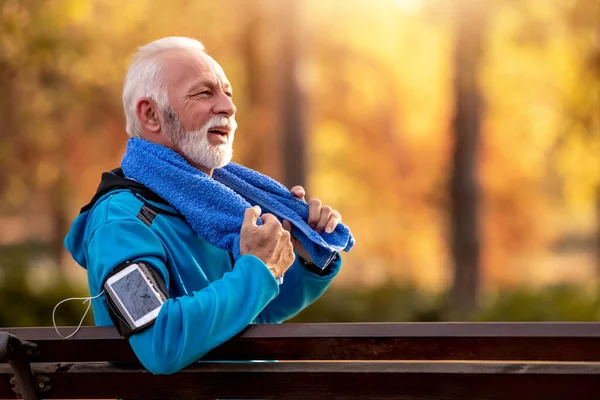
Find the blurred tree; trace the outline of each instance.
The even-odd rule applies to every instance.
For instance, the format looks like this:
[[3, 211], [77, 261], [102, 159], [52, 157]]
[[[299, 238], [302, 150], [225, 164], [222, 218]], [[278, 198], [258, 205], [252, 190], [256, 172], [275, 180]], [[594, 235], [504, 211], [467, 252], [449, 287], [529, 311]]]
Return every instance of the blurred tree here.
[[[277, 17], [280, 12], [277, 8], [269, 7], [268, 1], [262, 0], [251, 2], [245, 2], [241, 4], [241, 29], [237, 39], [240, 50], [231, 58], [242, 67], [242, 83], [236, 83], [235, 101], [238, 108], [237, 117], [241, 130], [246, 138], [236, 141], [236, 162], [242, 162], [249, 167], [271, 175], [278, 175], [280, 167], [280, 145], [279, 141], [277, 113], [273, 112], [273, 106], [284, 93], [277, 93], [277, 81], [271, 77], [281, 75], [278, 60], [272, 53], [270, 40], [276, 41], [274, 47], [283, 47], [283, 41], [277, 36], [269, 35], [269, 27], [280, 22]], [[236, 81], [236, 76], [231, 76], [232, 81]]]
[[459, 318], [464, 318], [472, 314], [476, 309], [480, 275], [480, 247], [479, 206], [478, 161], [483, 102], [479, 82], [479, 74], [485, 42], [485, 33], [487, 26], [487, 5], [478, 0], [461, 1], [461, 8], [456, 14], [456, 30], [454, 54], [455, 75], [454, 79], [455, 107], [453, 122], [454, 146], [450, 186], [451, 218], [451, 243], [454, 271], [450, 305], [453, 314]]
[[0, 79], [0, 91], [11, 93], [6, 104], [1, 104], [6, 122], [0, 125], [0, 132], [5, 150], [1, 160], [3, 165], [0, 174], [0, 210], [7, 214], [17, 214], [26, 208], [35, 218], [48, 221], [51, 245], [48, 254], [54, 261], [55, 266], [59, 267], [63, 250], [62, 240], [66, 232], [68, 221], [68, 211], [66, 206], [68, 158], [70, 143], [74, 131], [69, 124], [72, 120], [69, 112], [77, 102], [77, 96], [81, 89], [70, 74], [69, 65], [83, 53], [87, 39], [84, 33], [75, 29], [71, 19], [70, 8], [73, 2], [65, 0], [50, 3], [33, 0], [25, 4], [14, 1], [4, 2], [0, 16], [0, 27], [4, 39], [0, 43], [0, 65], [4, 66], [3, 76], [10, 79]]
[[[546, 25], [533, 31], [538, 33], [525, 36], [534, 45], [539, 47], [561, 41], [568, 50], [568, 73], [560, 71], [564, 76], [559, 96], [561, 126], [554, 140], [548, 161], [558, 180], [558, 197], [568, 213], [576, 216], [582, 210], [595, 214], [595, 231], [575, 224], [559, 234], [552, 247], [557, 254], [595, 254], [596, 274], [600, 278], [600, 162], [598, 156], [600, 148], [600, 3], [594, 0], [576, 0], [569, 2], [558, 2], [554, 5], [558, 15], [556, 23], [559, 33]], [[532, 32], [531, 27], [523, 26], [522, 32]]]
[[582, 163], [582, 173], [591, 175], [591, 194], [595, 201], [596, 217], [596, 241], [595, 246], [597, 271], [600, 276], [600, 159], [596, 151], [600, 150], [600, 2], [592, 0], [575, 0], [563, 13], [565, 19], [572, 36], [571, 40], [581, 58], [578, 74], [580, 78], [576, 80], [573, 90], [574, 95], [568, 97], [566, 103], [567, 117], [570, 122], [570, 131], [582, 136], [581, 141], [585, 146], [593, 150], [587, 154], [593, 159], [591, 163]]
[[279, 3], [281, 10], [281, 17], [279, 21], [280, 33], [280, 62], [277, 68], [280, 72], [279, 83], [281, 98], [280, 126], [282, 145], [283, 178], [282, 183], [289, 188], [298, 185], [306, 186], [306, 145], [307, 131], [305, 95], [303, 85], [304, 80], [302, 76], [305, 59], [305, 53], [301, 52], [305, 44], [301, 39], [303, 26], [301, 20], [302, 2], [292, 1], [283, 1]]
[[[360, 287], [396, 279], [443, 291], [451, 280], [452, 268], [480, 264], [462, 280], [469, 305], [480, 285], [488, 290], [507, 285], [561, 279], [572, 271], [579, 271], [576, 279], [585, 279], [594, 244], [594, 200], [600, 180], [598, 37], [600, 3], [596, 0], [483, 0], [490, 23], [464, 15], [477, 5], [473, 0], [349, 1], [342, 7], [335, 1], [276, 2], [231, 0], [195, 2], [189, 0], [116, 2], [92, 0], [0, 0], [0, 217], [3, 223], [0, 239], [40, 239], [44, 246], [18, 246], [7, 252], [15, 261], [0, 260], [2, 281], [0, 304], [16, 296], [9, 289], [36, 278], [39, 263], [56, 271], [66, 225], [95, 190], [100, 172], [118, 165], [126, 140], [119, 98], [128, 55], [138, 46], [162, 36], [177, 34], [197, 37], [223, 66], [234, 86], [240, 126], [235, 158], [239, 162], [295, 185], [305, 178], [284, 178], [283, 165], [291, 172], [303, 171], [302, 160], [307, 157], [306, 174], [310, 191], [339, 208], [360, 243], [348, 256], [336, 285], [353, 283]], [[402, 288], [389, 285], [375, 301], [367, 295], [352, 297], [351, 310], [332, 310], [341, 318], [421, 318]], [[547, 243], [567, 231], [584, 240], [574, 263], [546, 250]], [[361, 303], [407, 305], [406, 313], [377, 314]], [[536, 296], [515, 296], [497, 315], [515, 315], [512, 309]], [[489, 30], [484, 63], [476, 45]], [[27, 291], [17, 302], [28, 296], [43, 310], [41, 294]], [[488, 107], [482, 126], [478, 121], [481, 94]], [[469, 185], [481, 185], [481, 197], [471, 197]], [[530, 308], [523, 315], [547, 316]], [[398, 300], [381, 299], [395, 292]], [[445, 135], [452, 119], [453, 135]], [[481, 90], [476, 84], [480, 74], [483, 78]], [[345, 296], [334, 300], [345, 306]]]

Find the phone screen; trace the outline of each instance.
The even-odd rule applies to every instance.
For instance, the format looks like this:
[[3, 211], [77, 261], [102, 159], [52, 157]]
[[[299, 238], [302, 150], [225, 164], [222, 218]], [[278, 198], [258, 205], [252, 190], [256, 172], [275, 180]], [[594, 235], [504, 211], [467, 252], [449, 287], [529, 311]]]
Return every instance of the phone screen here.
[[124, 276], [120, 279], [111, 284], [113, 290], [135, 322], [153, 310], [161, 306], [161, 304], [152, 290], [148, 283], [144, 278], [139, 270], [135, 269], [130, 273]]

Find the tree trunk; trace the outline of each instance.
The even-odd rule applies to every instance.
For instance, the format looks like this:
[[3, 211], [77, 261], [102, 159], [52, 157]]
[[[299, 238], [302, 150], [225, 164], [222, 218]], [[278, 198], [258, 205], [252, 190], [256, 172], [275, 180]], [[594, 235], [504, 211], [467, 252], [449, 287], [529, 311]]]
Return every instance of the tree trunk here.
[[50, 254], [55, 264], [57, 271], [64, 270], [62, 264], [62, 256], [65, 250], [63, 242], [70, 225], [68, 210], [68, 195], [69, 191], [68, 184], [68, 179], [66, 170], [67, 166], [67, 157], [65, 153], [64, 159], [58, 161], [59, 174], [57, 180], [52, 186], [51, 190], [48, 197], [51, 204], [52, 226], [52, 233], [50, 239]]
[[[590, 68], [593, 72], [593, 76], [595, 79], [594, 85], [596, 88], [596, 93], [600, 94], [600, 26], [599, 24], [595, 30], [595, 44], [592, 50], [592, 54], [590, 57]], [[597, 275], [600, 276], [600, 185], [597, 185], [596, 190], [596, 215], [597, 225], [596, 254]], [[596, 119], [592, 118], [592, 125], [589, 132], [596, 132], [600, 130], [600, 114], [596, 114], [597, 118]], [[597, 21], [600, 16], [600, 8], [596, 8], [592, 18]], [[594, 112], [592, 107], [591, 113]]]
[[290, 1], [280, 2], [283, 8], [282, 13], [280, 64], [281, 78], [280, 82], [281, 96], [281, 135], [283, 155], [283, 184], [290, 188], [296, 185], [306, 186], [306, 139], [307, 133], [305, 115], [306, 104], [300, 76], [302, 57], [300, 48], [299, 31], [299, 8], [302, 2]]
[[[0, 142], [9, 149], [13, 146], [13, 138], [19, 137], [18, 112], [18, 105], [17, 92], [14, 86], [15, 72], [11, 65], [0, 56], [0, 91], [3, 95], [0, 99]], [[5, 192], [8, 186], [10, 172], [13, 165], [10, 166], [11, 156], [9, 151], [0, 152], [0, 209], [2, 209]]]
[[263, 22], [260, 13], [264, 11], [261, 9], [262, 3], [258, 0], [251, 3], [242, 3], [246, 17], [245, 25], [241, 42], [240, 52], [244, 62], [244, 66], [247, 76], [247, 81], [245, 89], [250, 107], [255, 107], [263, 103], [265, 87], [263, 81], [264, 72], [261, 63], [258, 45], [261, 38], [259, 37], [260, 27]]
[[451, 218], [451, 243], [454, 271], [454, 278], [450, 301], [451, 314], [454, 318], [465, 319], [476, 310], [480, 275], [480, 231], [478, 217], [479, 206], [478, 157], [481, 124], [482, 102], [478, 79], [479, 67], [482, 55], [483, 32], [485, 25], [483, 19], [484, 3], [477, 0], [465, 1], [457, 16], [457, 25], [454, 54], [455, 76], [454, 80], [455, 100], [455, 109], [453, 128], [455, 138], [450, 186]]

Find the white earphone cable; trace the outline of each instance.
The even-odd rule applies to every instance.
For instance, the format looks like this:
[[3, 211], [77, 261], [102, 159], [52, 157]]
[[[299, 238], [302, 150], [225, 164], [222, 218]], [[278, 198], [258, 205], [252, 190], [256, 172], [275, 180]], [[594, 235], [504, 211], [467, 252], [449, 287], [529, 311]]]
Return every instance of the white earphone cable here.
[[[54, 328], [57, 333], [61, 338], [66, 339], [70, 338], [76, 334], [80, 329], [85, 318], [91, 306], [91, 300], [99, 297], [104, 294], [104, 289], [101, 293], [96, 296], [92, 297], [80, 297], [68, 298], [61, 301], [54, 307], [52, 314], [52, 319]], [[82, 318], [81, 319], [79, 324], [75, 331], [66, 337], [61, 334], [58, 329], [56, 325], [55, 318], [55, 312], [59, 305], [65, 302], [72, 300], [84, 300], [83, 303], [89, 302], [87, 308]]]

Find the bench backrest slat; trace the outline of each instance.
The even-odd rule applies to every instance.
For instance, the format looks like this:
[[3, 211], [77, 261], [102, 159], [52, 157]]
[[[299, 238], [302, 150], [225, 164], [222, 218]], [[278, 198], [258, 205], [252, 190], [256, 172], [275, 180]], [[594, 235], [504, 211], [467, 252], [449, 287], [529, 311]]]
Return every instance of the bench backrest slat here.
[[[542, 361], [600, 361], [600, 323], [484, 323], [480, 324], [460, 323], [384, 323], [380, 324], [303, 324], [253, 325], [237, 336], [206, 355], [203, 360], [451, 360], [519, 360]], [[53, 328], [0, 328], [20, 338], [37, 344], [41, 353], [34, 360], [40, 362], [63, 362], [104, 361], [131, 362], [137, 360], [128, 343], [111, 327], [83, 327], [74, 338], [65, 340], [59, 337]], [[74, 328], [60, 328], [63, 333], [72, 332]]]
[[[30, 390], [27, 399], [52, 398], [145, 398], [149, 399], [206, 398], [320, 399], [331, 398], [358, 399], [508, 399], [545, 400], [551, 398], [600, 399], [600, 323], [370, 323], [366, 324], [304, 324], [254, 325], [204, 356], [203, 361], [170, 376], [154, 376], [137, 365], [117, 366], [108, 362], [135, 362], [136, 358], [126, 340], [120, 337], [113, 327], [84, 327], [75, 337], [66, 340], [59, 337], [53, 328], [18, 328], [0, 329], [13, 335], [0, 334], [3, 361], [0, 365], [0, 399], [15, 398], [10, 381], [12, 373], [19, 371], [20, 378]], [[279, 362], [213, 363], [209, 360], [279, 360]], [[14, 367], [17, 354], [22, 355], [19, 368], [12, 369], [5, 361], [10, 360]], [[61, 332], [70, 333], [75, 328], [61, 328]]]
[[[150, 399], [201, 398], [324, 399], [328, 398], [361, 399], [512, 399], [542, 400], [553, 399], [600, 399], [600, 364], [578, 364], [484, 363], [470, 362], [456, 363], [434, 362], [409, 363], [395, 362], [362, 363], [354, 362], [323, 362], [305, 363], [236, 363], [202, 364], [170, 376], [153, 376], [144, 370], [125, 370], [104, 364], [64, 365], [60, 367], [49, 365], [38, 367], [38, 372], [51, 375], [54, 387], [52, 398], [146, 398]], [[8, 390], [7, 378], [0, 365], [0, 398], [15, 398]]]

